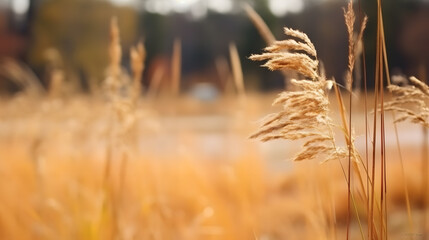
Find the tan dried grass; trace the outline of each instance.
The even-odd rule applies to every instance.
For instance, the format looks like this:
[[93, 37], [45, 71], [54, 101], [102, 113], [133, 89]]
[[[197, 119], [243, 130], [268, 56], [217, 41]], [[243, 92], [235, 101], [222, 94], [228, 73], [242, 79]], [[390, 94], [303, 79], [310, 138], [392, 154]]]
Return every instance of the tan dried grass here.
[[175, 39], [173, 47], [172, 63], [171, 67], [172, 67], [171, 71], [172, 75], [171, 82], [171, 89], [173, 96], [178, 96], [180, 93], [181, 72], [182, 58], [182, 44], [180, 39]]
[[276, 40], [273, 34], [268, 27], [264, 21], [254, 9], [247, 3], [243, 5], [246, 12], [246, 13], [261, 35], [265, 41], [267, 45], [272, 45]]
[[240, 99], [244, 99], [246, 95], [245, 87], [244, 82], [243, 73], [241, 65], [241, 63], [239, 55], [237, 48], [235, 44], [231, 43], [229, 46], [230, 53], [230, 57], [232, 68], [234, 83], [237, 92]]
[[[307, 35], [299, 31], [286, 28], [285, 27], [284, 32], [288, 36], [297, 38], [300, 42], [295, 41], [293, 40], [277, 41], [271, 46], [265, 48], [265, 53], [257, 55], [252, 55], [249, 59], [256, 61], [268, 60], [263, 66], [268, 68], [271, 70], [293, 70], [300, 74], [313, 80], [317, 79], [319, 77], [318, 72], [318, 67], [319, 63], [317, 59], [317, 54], [313, 44], [309, 39]], [[299, 52], [304, 50], [304, 53]]]
[[290, 82], [301, 90], [299, 91], [286, 91], [280, 94], [274, 101], [273, 105], [282, 105], [282, 110], [278, 113], [271, 114], [262, 120], [262, 124], [259, 130], [250, 137], [266, 141], [277, 139], [286, 139], [290, 140], [305, 139], [302, 150], [292, 160], [297, 161], [316, 159], [326, 161], [343, 158], [347, 156], [347, 151], [343, 148], [336, 146], [333, 131], [333, 122], [329, 115], [329, 101], [326, 90], [331, 87], [335, 83], [318, 74], [318, 66], [317, 53], [314, 46], [306, 34], [296, 30], [285, 28], [285, 34], [291, 37], [298, 39], [300, 41], [291, 40], [277, 41], [271, 46], [266, 48], [265, 53], [258, 55], [252, 55], [249, 59], [256, 60], [268, 60], [263, 66], [267, 67], [272, 70], [281, 70], [286, 69], [293, 70], [306, 77], [310, 78], [310, 80], [293, 80]]
[[429, 86], [414, 77], [410, 77], [409, 80], [412, 85], [401, 86], [395, 85], [388, 85], [389, 92], [390, 90], [393, 95], [393, 100], [384, 103], [384, 111], [395, 111], [399, 116], [393, 121], [396, 123], [405, 121], [409, 121], [413, 123], [419, 124], [426, 128], [429, 128], [429, 124], [428, 120], [429, 114], [429, 106], [426, 104], [429, 99]]

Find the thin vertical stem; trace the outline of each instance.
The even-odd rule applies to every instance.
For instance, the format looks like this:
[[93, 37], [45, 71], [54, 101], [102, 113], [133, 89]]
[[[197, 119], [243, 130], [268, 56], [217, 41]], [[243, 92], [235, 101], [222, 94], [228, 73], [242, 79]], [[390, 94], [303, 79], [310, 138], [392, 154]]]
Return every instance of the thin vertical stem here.
[[[404, 187], [406, 202], [407, 211], [408, 219], [410, 227], [410, 231], [413, 232], [414, 232], [414, 225], [411, 212], [411, 207], [409, 195], [407, 180], [406, 176], [405, 171], [403, 160], [402, 152], [400, 144], [399, 136], [398, 132], [397, 125], [395, 122], [394, 125], [395, 135], [397, 146], [400, 162], [401, 167], [401, 171], [404, 181]], [[394, 112], [393, 113], [393, 119], [395, 119], [396, 118]]]
[[[426, 229], [428, 221], [427, 214], [428, 201], [429, 201], [428, 185], [429, 177], [428, 178], [429, 170], [429, 151], [428, 146], [429, 142], [428, 135], [428, 129], [423, 127], [423, 137], [422, 160], [421, 158], [422, 164], [422, 181], [423, 203], [423, 215], [422, 220], [421, 231], [423, 234], [422, 238], [425, 239], [429, 238], [427, 229]], [[421, 80], [427, 84], [427, 79], [426, 70], [424, 62], [419, 65], [419, 76]]]
[[[384, 71], [386, 72], [386, 77], [389, 85], [390, 83], [390, 79], [388, 67], [385, 41], [383, 20], [382, 11], [381, 0], [378, 0], [378, 21], [380, 33], [379, 44], [377, 48], [379, 56], [379, 64], [381, 64], [376, 67], [379, 67], [380, 81], [380, 90], [381, 102], [380, 101], [381, 108], [381, 164], [382, 168], [381, 175], [381, 219], [382, 219], [381, 223], [382, 225], [381, 232], [384, 233], [386, 240], [388, 238], [387, 209], [387, 200], [386, 202], [387, 194], [387, 170], [385, 148], [385, 128], [384, 105]], [[381, 239], [383, 239], [383, 234], [382, 235]], [[385, 68], [383, 72], [383, 67]]]
[[[380, 158], [381, 162], [380, 169], [380, 197], [381, 213], [380, 217], [381, 217], [380, 225], [381, 239], [387, 238], [385, 230], [386, 230], [384, 215], [386, 210], [385, 208], [386, 201], [385, 197], [386, 193], [386, 186], [385, 182], [386, 176], [385, 177], [386, 172], [385, 167], [386, 167], [385, 160], [385, 140], [384, 117], [384, 92], [383, 75], [383, 71], [379, 70], [380, 78], [379, 82], [380, 84], [380, 105], [381, 109], [380, 114]], [[382, 61], [380, 58], [380, 64]], [[381, 57], [381, 53], [379, 56]]]
[[348, 132], [349, 130], [348, 148], [349, 153], [348, 154], [348, 167], [347, 171], [348, 171], [347, 175], [348, 185], [348, 192], [347, 205], [348, 209], [347, 216], [347, 239], [349, 239], [350, 235], [350, 231], [351, 211], [351, 203], [350, 205], [351, 197], [351, 157], [352, 151], [351, 153], [352, 145], [351, 147], [352, 142], [351, 141], [352, 127], [351, 123], [352, 119], [352, 92], [350, 88], [349, 99], [349, 127]]
[[234, 84], [236, 88], [236, 90], [240, 99], [245, 99], [246, 94], [245, 93], [245, 89], [244, 82], [243, 73], [240, 60], [239, 55], [237, 48], [235, 44], [231, 43], [229, 46], [230, 53], [230, 57], [232, 68], [234, 80]]
[[422, 221], [421, 230], [423, 234], [422, 239], [427, 239], [428, 235], [426, 228], [427, 222], [427, 213], [428, 191], [428, 180], [429, 182], [428, 175], [428, 159], [429, 155], [428, 146], [428, 131], [427, 129], [423, 129], [423, 144], [422, 165], [422, 182], [423, 204], [423, 214]]
[[[368, 138], [368, 105], [367, 100], [368, 96], [367, 87], [367, 77], [366, 60], [365, 45], [363, 39], [362, 40], [362, 53], [363, 69], [364, 91], [364, 114], [365, 120], [364, 118], [365, 130], [365, 168], [367, 169], [366, 174], [367, 174], [366, 193], [366, 203], [367, 217], [368, 227], [372, 221], [373, 220], [368, 217], [370, 217], [369, 213], [370, 205], [369, 198], [370, 180], [368, 171], [369, 169], [369, 161]], [[361, 0], [358, 1], [359, 5], [359, 17], [361, 24], [363, 17]], [[370, 232], [369, 227], [367, 232], [368, 236], [368, 239], [370, 239]]]
[[[376, 67], [375, 72], [375, 88], [374, 107], [375, 115], [374, 113], [373, 124], [373, 133], [372, 156], [372, 161], [371, 178], [372, 182], [371, 187], [371, 194], [370, 209], [369, 218], [371, 219], [370, 223], [370, 233], [371, 239], [374, 239], [375, 227], [374, 222], [373, 224], [374, 216], [374, 211], [375, 189], [375, 169], [376, 165], [375, 161], [376, 155], [376, 148], [377, 138], [376, 134], [377, 130], [377, 113], [378, 103], [379, 83], [379, 79], [378, 75], [379, 69], [380, 68]], [[377, 48], [379, 44], [379, 26], [380, 28], [379, 23], [377, 26]], [[377, 53], [376, 62], [376, 66], [378, 66], [379, 60], [378, 55], [378, 51]]]

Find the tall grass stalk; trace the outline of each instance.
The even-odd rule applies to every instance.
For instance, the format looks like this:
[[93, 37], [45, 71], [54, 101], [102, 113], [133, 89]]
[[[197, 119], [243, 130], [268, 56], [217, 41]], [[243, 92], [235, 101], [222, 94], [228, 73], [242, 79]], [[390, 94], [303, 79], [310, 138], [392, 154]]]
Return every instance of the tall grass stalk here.
[[[347, 227], [346, 238], [350, 237], [349, 236], [348, 231], [350, 222], [351, 212], [351, 203], [356, 215], [359, 226], [362, 239], [364, 239], [363, 227], [362, 226], [358, 210], [356, 200], [355, 202], [354, 194], [349, 187], [351, 187], [349, 176], [350, 176], [349, 171], [350, 169], [345, 170], [343, 163], [340, 161], [338, 161], [341, 167], [348, 188], [347, 195], [348, 199], [347, 206], [348, 211], [347, 214]], [[348, 153], [347, 160], [350, 155], [354, 160], [356, 155], [353, 143], [350, 139], [352, 139], [349, 133], [349, 128], [347, 127], [346, 112], [344, 102], [341, 93], [337, 84], [335, 84], [334, 87], [336, 98], [339, 106], [339, 110], [341, 118], [342, 124], [342, 129], [348, 148], [351, 146], [351, 150], [353, 150]], [[348, 167], [353, 166], [353, 170], [357, 175], [359, 180], [362, 193], [366, 199], [365, 192], [365, 188], [363, 184], [363, 180], [361, 172], [357, 163], [355, 160], [349, 162], [348, 163]], [[367, 177], [368, 175], [366, 170]]]
[[172, 71], [171, 82], [171, 89], [173, 96], [178, 96], [180, 93], [181, 72], [182, 58], [182, 44], [180, 39], [175, 39], [173, 47], [172, 64], [171, 68], [172, 66], [171, 73]]
[[268, 46], [272, 45], [276, 40], [276, 39], [271, 31], [260, 15], [247, 3], [246, 2], [243, 6], [245, 11], [247, 15], [262, 37]]
[[[353, 82], [353, 71], [355, 59], [354, 48], [354, 39], [353, 41], [354, 29], [355, 16], [354, 14], [352, 2], [349, 2], [347, 12], [344, 8], [344, 15], [348, 33], [349, 43], [348, 67], [348, 71], [346, 80], [349, 87], [349, 121], [348, 136], [350, 137], [352, 133], [352, 98], [353, 92], [352, 94], [353, 88], [352, 90]], [[350, 233], [351, 207], [350, 203], [351, 199], [351, 188], [352, 184], [351, 169], [351, 150], [352, 152], [351, 145], [351, 139], [349, 139], [348, 143], [348, 156], [347, 179], [348, 186], [347, 209], [347, 222], [346, 239], [348, 240]]]
[[[373, 221], [373, 220], [370, 216], [369, 212], [370, 208], [370, 189], [371, 181], [368, 170], [369, 170], [369, 153], [368, 138], [369, 134], [368, 129], [369, 131], [368, 116], [368, 96], [367, 77], [366, 60], [365, 45], [362, 37], [361, 43], [363, 75], [364, 99], [364, 109], [365, 141], [365, 164], [364, 166], [366, 170], [366, 199], [367, 221], [368, 226], [367, 231], [368, 240], [372, 239], [371, 238], [369, 227]], [[365, 17], [362, 10], [361, 0], [358, 1], [359, 7], [359, 21], [362, 22]], [[358, 85], [359, 89], [362, 86]]]
[[[376, 96], [374, 100], [374, 109], [378, 110], [378, 103], [381, 107], [380, 111], [380, 191], [380, 220], [379, 227], [380, 239], [387, 239], [387, 202], [385, 198], [387, 194], [386, 175], [386, 168], [385, 141], [384, 109], [384, 71], [386, 71], [386, 77], [390, 83], [390, 81], [387, 64], [387, 58], [384, 53], [385, 53], [384, 27], [383, 25], [381, 1], [377, 0], [377, 28], [376, 57], [375, 80], [375, 87]], [[371, 199], [371, 209], [370, 213], [372, 218], [374, 218], [375, 185], [376, 154], [377, 144], [376, 134], [377, 130], [377, 113], [374, 114], [373, 145], [372, 182], [371, 191], [372, 192]], [[374, 238], [375, 230], [376, 226], [371, 226], [371, 237]]]
[[[352, 157], [353, 146], [352, 139], [352, 116], [353, 108], [352, 110], [353, 94], [353, 74], [357, 56], [356, 57], [357, 52], [356, 48], [362, 40], [364, 31], [366, 27], [367, 20], [366, 16], [361, 19], [360, 26], [360, 30], [356, 39], [355, 40], [354, 33], [354, 26], [356, 19], [355, 14], [353, 8], [353, 3], [350, 1], [346, 9], [344, 9], [344, 16], [348, 34], [348, 69], [346, 77], [346, 83], [349, 93], [349, 104], [348, 129], [345, 118], [344, 107], [340, 107], [340, 112], [342, 116], [343, 124], [343, 128], [347, 131], [346, 140], [348, 147], [348, 165], [347, 172], [348, 194], [348, 198], [347, 203], [348, 207], [347, 228], [346, 237], [348, 240], [350, 235], [349, 232], [350, 227], [351, 207], [352, 193], [351, 193], [353, 185], [352, 180], [353, 179], [351, 170], [352, 164], [356, 165], [354, 167], [359, 177], [362, 192], [365, 196], [365, 188], [361, 174], [359, 168], [359, 166], [351, 161]], [[337, 97], [340, 101], [342, 106], [342, 100], [338, 90], [337, 91]], [[365, 166], [359, 157], [359, 161], [365, 169]]]
[[[382, 55], [380, 61], [384, 62], [384, 64], [377, 64], [376, 67], [382, 68], [378, 71], [382, 71], [383, 67], [386, 73], [387, 86], [390, 88], [392, 85], [389, 72], [387, 53], [384, 32], [384, 27], [382, 13], [382, 8], [381, 3], [380, 1], [377, 2], [378, 28], [377, 34], [380, 34], [380, 39], [377, 43], [377, 54]], [[401, 171], [404, 182], [404, 191], [406, 202], [407, 214], [409, 223], [410, 231], [414, 233], [414, 227], [411, 209], [410, 199], [409, 195], [408, 184], [406, 180], [407, 178], [405, 173], [404, 164], [400, 143], [397, 124], [396, 120], [393, 122], [396, 142], [401, 168]], [[396, 119], [396, 111], [394, 110], [390, 112], [392, 112], [393, 119]], [[387, 195], [387, 180], [385, 180], [386, 189], [385, 190]], [[387, 222], [387, 208], [385, 212], [386, 215], [385, 218]], [[382, 107], [384, 107], [384, 103], [382, 103]], [[384, 113], [384, 109], [380, 112]], [[385, 162], [384, 160], [385, 167], [387, 167]]]
[[423, 206], [422, 211], [423, 217], [422, 215], [421, 231], [423, 234], [422, 238], [426, 240], [428, 235], [426, 227], [428, 220], [427, 221], [427, 217], [428, 193], [428, 183], [429, 179], [428, 174], [429, 174], [428, 170], [429, 164], [428, 165], [429, 151], [428, 147], [429, 141], [429, 137], [428, 130], [427, 128], [423, 128], [423, 137], [422, 158], [422, 178], [421, 176], [422, 182], [422, 187], [421, 185], [423, 196]]
[[[429, 141], [429, 133], [428, 128], [424, 127], [422, 129], [423, 134], [422, 161], [422, 181], [423, 203], [423, 213], [421, 231], [423, 234], [423, 239], [427, 239], [429, 233], [427, 227], [428, 219], [427, 214], [429, 198], [428, 187], [429, 183], [429, 145], [428, 147]], [[427, 79], [427, 75], [425, 66], [424, 62], [419, 65], [419, 73], [421, 81], [428, 84]]]
[[[106, 80], [106, 85], [110, 99], [112, 103], [112, 108], [116, 101], [118, 101], [118, 91], [120, 87], [120, 80], [121, 68], [120, 64], [122, 55], [122, 51], [120, 43], [119, 27], [118, 26], [117, 18], [112, 18], [110, 24], [110, 42], [108, 51], [109, 51], [110, 62], [108, 70], [108, 76]], [[112, 156], [113, 134], [110, 127], [109, 129], [108, 134], [108, 145], [106, 149], [106, 160], [104, 170], [104, 177], [103, 184], [105, 188], [111, 173]], [[113, 115], [109, 119], [110, 122], [109, 125], [113, 125]]]
[[[401, 86], [391, 85], [388, 87], [391, 92], [393, 96], [393, 100], [385, 103], [385, 110], [399, 113], [401, 115], [397, 118], [395, 117], [394, 123], [400, 122], [408, 120], [414, 123], [421, 124], [425, 131], [429, 126], [428, 115], [429, 117], [429, 109], [427, 103], [429, 99], [429, 86], [421, 81], [414, 77], [410, 77], [409, 80], [412, 85], [405, 86]], [[423, 166], [427, 160], [425, 157], [426, 152], [426, 148], [424, 145], [422, 149], [423, 151], [422, 155], [423, 157]], [[410, 227], [413, 231], [413, 224], [410, 220]], [[422, 182], [422, 187], [428, 183], [426, 182]], [[427, 176], [423, 174], [422, 179], [424, 180]], [[424, 196], [427, 192], [423, 192], [423, 199], [424, 201]], [[412, 219], [410, 212], [409, 214], [409, 219]], [[422, 171], [425, 172], [424, 168]], [[425, 139], [423, 142], [425, 143]], [[403, 165], [401, 162], [401, 166]], [[411, 211], [407, 209], [409, 212]]]
[[142, 80], [143, 72], [145, 67], [146, 51], [144, 46], [142, 42], [139, 42], [136, 47], [131, 48], [130, 53], [130, 59], [133, 76], [132, 100], [135, 106], [141, 94], [143, 89], [142, 84]]
[[109, 127], [107, 131], [107, 142], [104, 167], [104, 172], [102, 181], [103, 197], [102, 205], [100, 215], [100, 222], [99, 231], [107, 226], [110, 232], [109, 236], [115, 238], [118, 229], [117, 212], [113, 190], [111, 186], [111, 182], [113, 155], [113, 149], [115, 137], [114, 136], [114, 131], [116, 123], [114, 111], [117, 111], [117, 105], [120, 100], [118, 94], [121, 84], [121, 67], [122, 49], [120, 43], [120, 37], [118, 24], [118, 20], [115, 17], [111, 19], [110, 26], [110, 41], [108, 50], [110, 62], [108, 69], [108, 75], [106, 81], [107, 93], [110, 99], [111, 109], [108, 121]]
[[[381, 92], [380, 90], [381, 100], [381, 108], [380, 112], [381, 118], [381, 161], [381, 200], [382, 206], [381, 211], [381, 215], [384, 225], [382, 225], [385, 238], [388, 239], [387, 206], [387, 201], [383, 200], [387, 197], [387, 169], [384, 139], [385, 141], [384, 114], [384, 105], [385, 107], [383, 89], [383, 73], [385, 70], [387, 85], [390, 91], [392, 87], [393, 87], [390, 78], [386, 46], [382, 10], [381, 0], [377, 0], [377, 34], [376, 79], [379, 77]], [[409, 196], [409, 194], [404, 167], [398, 132], [396, 123], [405, 119], [397, 119], [395, 113], [397, 109], [391, 109], [394, 120], [394, 128], [397, 147], [399, 154], [402, 175], [404, 180], [404, 189], [406, 201], [407, 212], [410, 229], [411, 232], [414, 232], [414, 227]], [[416, 81], [411, 79], [413, 83], [421, 86], [418, 80]], [[383, 239], [383, 234], [380, 238]]]
[[232, 43], [229, 46], [231, 64], [232, 66], [233, 75], [234, 83], [236, 90], [240, 99], [243, 100], [246, 98], [246, 94], [245, 89], [243, 75], [241, 64], [238, 51], [236, 45]]

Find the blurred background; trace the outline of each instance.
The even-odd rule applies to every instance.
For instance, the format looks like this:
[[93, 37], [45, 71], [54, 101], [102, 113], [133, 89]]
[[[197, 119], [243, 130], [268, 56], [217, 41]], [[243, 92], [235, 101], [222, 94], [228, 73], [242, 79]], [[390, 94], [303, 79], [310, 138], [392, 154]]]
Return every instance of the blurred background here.
[[[267, 45], [244, 10], [244, 4], [249, 4], [260, 14], [278, 40], [284, 39], [283, 26], [298, 29], [309, 35], [326, 70], [326, 75], [342, 83], [347, 69], [348, 38], [343, 15], [347, 0], [0, 0], [0, 239], [256, 239], [265, 240], [288, 239], [336, 239], [346, 235], [346, 222], [350, 215], [347, 204], [347, 186], [341, 165], [334, 161], [321, 165], [319, 159], [298, 164], [288, 161], [300, 148], [302, 141], [293, 142], [281, 140], [264, 143], [248, 140], [248, 136], [257, 129], [257, 119], [275, 110], [269, 106], [277, 93], [285, 87], [284, 75], [278, 72], [271, 72], [248, 59], [251, 54], [261, 53]], [[428, 200], [428, 132], [417, 125], [404, 125], [394, 136], [393, 116], [386, 115], [386, 133], [385, 141], [389, 163], [388, 172], [389, 229], [393, 240], [417, 236], [425, 231]], [[429, 0], [384, 0], [383, 4], [384, 24], [390, 72], [394, 74], [413, 75], [424, 81], [429, 70]], [[356, 12], [368, 14], [369, 20], [364, 37], [368, 84], [373, 86], [377, 17], [375, 0], [355, 1]], [[371, 94], [353, 101], [353, 130], [357, 149], [363, 155], [369, 142], [366, 120], [372, 118], [362, 99], [372, 102], [378, 97]], [[147, 52], [143, 76], [132, 74], [129, 50], [140, 41], [144, 42]], [[115, 60], [110, 60], [109, 44], [117, 46], [110, 27], [113, 15], [118, 19], [122, 49], [121, 72]], [[407, 217], [404, 190], [408, 187], [414, 222], [421, 225], [415, 235], [407, 227], [412, 221]], [[171, 88], [168, 97], [152, 98], [150, 87], [170, 82]], [[232, 43], [237, 46], [246, 91], [241, 88], [235, 52]], [[340, 123], [342, 110], [338, 101], [332, 101], [334, 123]], [[346, 146], [343, 128], [337, 127], [338, 146]], [[352, 221], [353, 237], [359, 234], [357, 221]], [[29, 90], [36, 90], [48, 98], [35, 98]], [[356, 207], [364, 217], [367, 201]], [[144, 91], [141, 101], [133, 95], [135, 89]], [[238, 94], [227, 94], [227, 82]], [[361, 72], [364, 64], [356, 62], [356, 72]], [[176, 92], [179, 81], [182, 95], [178, 98]], [[133, 85], [141, 78], [144, 87]], [[406, 161], [406, 172], [402, 164], [402, 152]]]
[[[47, 85], [46, 69], [60, 64], [68, 76], [67, 81], [77, 89], [88, 92], [102, 81], [108, 61], [107, 47], [109, 40], [109, 21], [112, 16], [118, 16], [124, 53], [123, 58], [124, 68], [129, 69], [129, 48], [140, 40], [144, 41], [148, 53], [146, 70], [143, 79], [145, 86], [149, 82], [157, 67], [168, 64], [175, 38], [182, 39], [182, 89], [190, 89], [195, 83], [208, 82], [217, 88], [222, 80], [218, 73], [219, 64], [228, 60], [228, 45], [236, 42], [242, 65], [247, 89], [266, 91], [283, 88], [284, 82], [281, 74], [258, 67], [259, 63], [247, 59], [253, 53], [260, 53], [266, 44], [243, 10], [243, 4], [248, 3], [260, 14], [278, 39], [283, 39], [282, 30], [284, 26], [299, 29], [308, 34], [316, 46], [320, 59], [324, 64], [328, 77], [332, 76], [338, 81], [342, 82], [347, 61], [347, 38], [342, 9], [346, 4], [346, 0], [133, 0], [0, 0], [0, 60], [13, 58], [26, 64], [33, 70], [43, 86]], [[385, 2], [383, 6], [387, 44], [391, 72], [417, 76], [423, 79], [429, 63], [429, 0], [392, 0]], [[376, 25], [376, 2], [371, 0], [361, 0], [361, 10], [369, 16], [369, 22], [365, 37], [367, 63], [370, 86], [373, 74]], [[2, 94], [12, 94], [19, 91], [19, 87], [0, 73]]]

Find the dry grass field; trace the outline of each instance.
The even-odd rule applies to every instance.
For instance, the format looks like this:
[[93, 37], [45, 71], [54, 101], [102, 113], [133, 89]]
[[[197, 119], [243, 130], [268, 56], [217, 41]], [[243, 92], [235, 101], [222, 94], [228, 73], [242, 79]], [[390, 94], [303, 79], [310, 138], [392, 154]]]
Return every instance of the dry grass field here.
[[228, 78], [233, 91], [210, 100], [198, 100], [180, 89], [182, 52], [180, 39], [174, 40], [169, 73], [155, 74], [147, 90], [141, 82], [145, 66], [146, 52], [142, 42], [130, 49], [130, 74], [122, 69], [123, 56], [117, 19], [111, 21], [109, 48], [105, 50], [110, 60], [102, 86], [90, 94], [73, 93], [68, 89], [62, 68], [52, 70], [46, 92], [31, 80], [23, 80], [23, 92], [0, 100], [0, 239], [11, 240], [44, 239], [85, 239], [212, 240], [359, 239], [377, 240], [428, 239], [428, 168], [429, 86], [416, 78], [402, 79], [401, 86], [390, 80], [380, 1], [378, 3], [376, 64], [373, 91], [353, 89], [355, 74], [355, 61], [362, 58], [362, 40], [367, 22], [365, 15], [355, 15], [352, 2], [343, 10], [349, 41], [349, 54], [344, 86], [327, 77], [313, 44], [305, 33], [284, 27], [284, 40], [276, 40], [258, 15], [247, 5], [246, 11], [267, 42], [268, 47], [249, 57], [254, 61], [260, 61], [263, 67], [283, 72], [289, 84], [285, 91], [269, 94], [247, 92], [236, 45], [230, 44], [230, 71]]
[[[321, 164], [319, 160], [294, 163], [289, 160], [300, 150], [294, 142], [280, 140], [270, 143], [261, 143], [247, 138], [257, 126], [254, 120], [271, 110], [266, 107], [272, 96], [249, 96], [244, 106], [232, 99], [223, 99], [211, 104], [200, 103], [184, 99], [163, 99], [161, 105], [142, 100], [135, 115], [135, 122], [124, 139], [118, 125], [109, 123], [110, 107], [101, 99], [86, 97], [76, 97], [68, 99], [35, 99], [19, 98], [1, 101], [0, 122], [0, 233], [1, 239], [323, 239], [344, 238], [347, 213], [347, 188], [338, 163], [334, 161]], [[391, 124], [387, 124], [388, 190], [389, 231], [394, 239], [403, 239], [410, 231], [407, 218], [403, 188], [404, 181], [401, 172]], [[408, 124], [400, 124], [399, 129], [414, 223], [418, 223], [421, 218], [422, 197], [420, 182], [421, 128]], [[362, 151], [364, 125], [356, 123], [357, 146]], [[357, 222], [352, 221], [352, 240], [360, 237]], [[106, 159], [111, 159], [110, 173], [107, 179], [105, 173]], [[336, 225], [332, 226], [328, 216], [336, 217]], [[365, 206], [358, 206], [362, 215]], [[357, 115], [363, 114], [357, 106]], [[175, 108], [164, 108], [174, 104]]]

